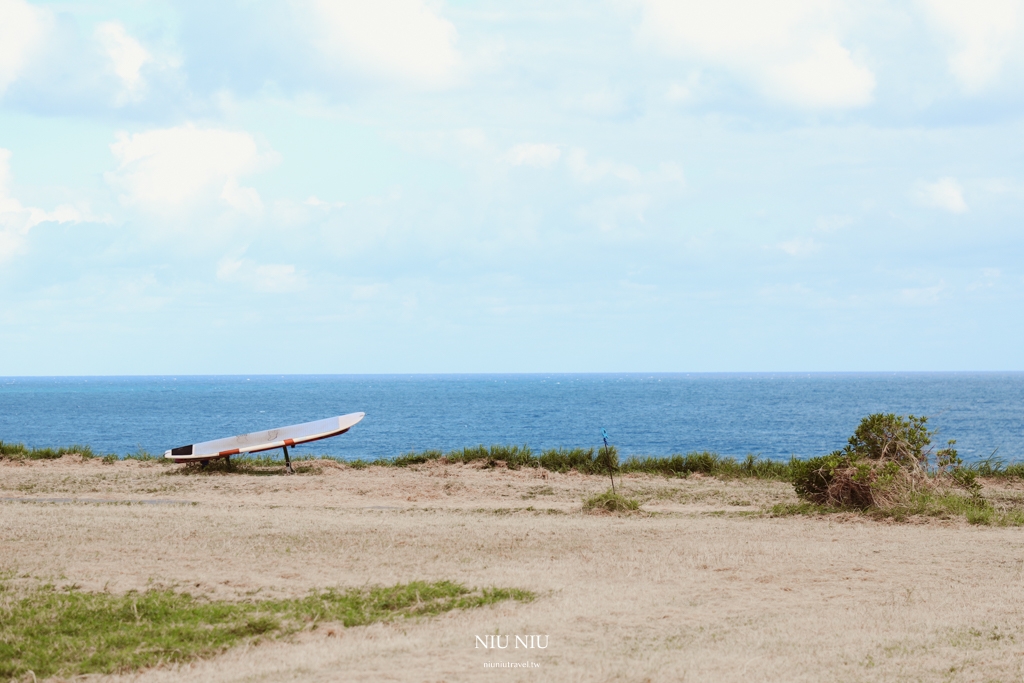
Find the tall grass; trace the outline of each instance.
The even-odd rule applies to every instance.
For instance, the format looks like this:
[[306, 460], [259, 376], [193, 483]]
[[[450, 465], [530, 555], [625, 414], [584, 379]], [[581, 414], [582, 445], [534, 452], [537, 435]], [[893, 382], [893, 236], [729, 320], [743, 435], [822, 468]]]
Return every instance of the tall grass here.
[[[436, 461], [451, 463], [468, 463], [484, 461], [490, 467], [502, 466], [514, 469], [529, 467], [563, 473], [573, 471], [585, 474], [609, 474], [596, 448], [558, 448], [536, 452], [528, 446], [508, 445], [477, 446], [447, 451], [434, 449], [405, 453], [393, 458], [348, 460], [324, 455], [318, 456], [293, 453], [290, 460], [294, 463], [318, 460], [331, 460], [357, 468], [372, 466], [406, 467]], [[751, 478], [791, 481], [795, 468], [803, 461], [794, 457], [787, 461], [756, 457], [752, 455], [739, 459], [706, 451], [660, 457], [632, 456], [620, 464], [617, 471], [621, 473], [645, 473], [684, 477], [696, 474], [728, 478]], [[0, 440], [0, 459], [54, 459], [70, 454], [79, 454], [84, 458], [98, 457], [89, 446], [80, 445], [58, 448], [31, 449], [20, 443], [6, 443]], [[1024, 462], [1007, 462], [994, 456], [963, 466], [983, 478], [1024, 479]], [[209, 471], [227, 470], [251, 474], [255, 469], [281, 466], [284, 462], [278, 454], [259, 453], [232, 457], [230, 467], [222, 461], [211, 461]], [[140, 449], [122, 457], [126, 459], [174, 464], [169, 460]]]
[[748, 454], [742, 461], [705, 451], [666, 457], [629, 458], [619, 469], [623, 472], [643, 472], [667, 475], [686, 476], [697, 473], [710, 476], [727, 477], [745, 477], [789, 481], [793, 462], [779, 461], [756, 457]]
[[[485, 461], [489, 467], [501, 465], [513, 469], [529, 467], [564, 473], [574, 471], [586, 474], [608, 474], [607, 459], [601, 458], [598, 450], [593, 448], [553, 449], [535, 452], [527, 446], [496, 445], [489, 447], [480, 445], [451, 451], [430, 450], [406, 453], [395, 458], [349, 462], [353, 467], [388, 466], [405, 467], [435, 461], [451, 463], [465, 463]], [[707, 452], [695, 452], [684, 455], [680, 454], [665, 457], [631, 457], [620, 464], [617, 473], [645, 473], [684, 477], [697, 473], [722, 477], [751, 477], [767, 479], [788, 480], [791, 467], [789, 462], [772, 460], [749, 455], [742, 460]], [[614, 446], [609, 449], [617, 456]]]
[[1017, 478], [1024, 479], [1024, 462], [1017, 462], [1007, 463], [993, 454], [987, 458], [964, 466], [968, 469], [976, 473], [978, 477], [993, 478]]
[[[550, 471], [561, 472], [575, 471], [586, 474], [607, 474], [607, 468], [601, 461], [596, 448], [550, 449], [535, 453], [529, 446], [497, 445], [488, 447], [482, 445], [445, 452], [437, 449], [406, 453], [391, 459], [363, 460], [347, 461], [353, 467], [380, 466], [406, 467], [440, 460], [450, 463], [466, 463], [484, 461], [491, 466], [503, 465], [511, 469], [526, 467], [542, 468]], [[804, 461], [794, 456], [788, 460], [777, 460], [757, 457], [751, 454], [739, 459], [707, 451], [658, 457], [646, 456], [631, 456], [619, 465], [618, 473], [645, 473], [684, 477], [694, 474], [727, 478], [753, 478], [786, 481], [791, 481], [794, 473]], [[990, 458], [965, 466], [980, 477], [997, 478], [1024, 478], [1024, 462], [1008, 463], [997, 459]]]
[[89, 446], [81, 445], [73, 445], [68, 447], [39, 449], [26, 447], [23, 443], [7, 443], [0, 440], [0, 459], [23, 460], [57, 459], [66, 455], [77, 454], [85, 458], [92, 458], [96, 455]]

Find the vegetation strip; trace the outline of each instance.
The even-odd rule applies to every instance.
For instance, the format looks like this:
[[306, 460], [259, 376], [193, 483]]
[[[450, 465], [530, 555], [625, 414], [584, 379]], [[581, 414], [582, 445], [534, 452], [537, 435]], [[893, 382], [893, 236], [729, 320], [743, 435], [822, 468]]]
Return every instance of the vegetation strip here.
[[820, 515], [847, 513], [862, 515], [877, 519], [890, 519], [899, 523], [915, 516], [942, 519], [964, 518], [970, 524], [985, 526], [1024, 526], [1024, 511], [1018, 508], [1000, 509], [984, 498], [953, 493], [917, 492], [905, 501], [890, 507], [860, 507], [825, 505], [808, 502], [774, 505], [769, 512], [769, 516]]
[[[306, 462], [305, 472], [310, 472], [309, 463], [317, 461], [335, 462], [356, 468], [373, 466], [404, 467], [436, 461], [458, 464], [482, 462], [491, 467], [502, 465], [511, 469], [540, 468], [561, 473], [576, 471], [585, 474], [609, 474], [608, 458], [601, 456], [604, 449], [562, 448], [534, 452], [529, 446], [501, 445], [485, 446], [481, 445], [446, 452], [439, 450], [406, 453], [393, 458], [346, 460], [329, 456], [292, 455], [292, 460], [299, 468]], [[616, 466], [615, 473], [645, 473], [684, 477], [694, 474], [727, 478], [753, 478], [784, 481], [791, 481], [805, 470], [804, 465], [808, 460], [793, 457], [789, 460], [775, 460], [748, 455], [741, 459], [704, 451], [660, 457], [648, 456], [632, 456]], [[19, 460], [55, 459], [67, 455], [80, 455], [85, 459], [98, 457], [89, 446], [33, 449], [19, 443], [0, 442], [0, 459]], [[281, 459], [261, 454], [236, 456], [229, 461], [212, 461], [204, 471], [210, 472], [227, 471], [256, 474], [258, 468], [282, 466]], [[1024, 462], [1008, 463], [993, 456], [980, 461], [963, 465], [963, 469], [985, 478], [1024, 479]], [[172, 466], [171, 461], [141, 450], [121, 458], [113, 453], [101, 457], [106, 462], [122, 460], [150, 461]], [[194, 463], [178, 470], [197, 470], [201, 467]], [[611, 456], [617, 463], [618, 453], [612, 445]]]
[[303, 598], [236, 602], [206, 600], [170, 590], [153, 590], [117, 595], [43, 586], [25, 589], [0, 580], [0, 679], [16, 679], [32, 675], [37, 678], [132, 671], [161, 664], [183, 662], [220, 653], [235, 645], [317, 628], [320, 622], [337, 622], [349, 627], [402, 618], [428, 617], [457, 609], [468, 609], [507, 600], [531, 601], [534, 594], [524, 590], [503, 588], [471, 589], [454, 582], [415, 582], [391, 587], [316, 591]]

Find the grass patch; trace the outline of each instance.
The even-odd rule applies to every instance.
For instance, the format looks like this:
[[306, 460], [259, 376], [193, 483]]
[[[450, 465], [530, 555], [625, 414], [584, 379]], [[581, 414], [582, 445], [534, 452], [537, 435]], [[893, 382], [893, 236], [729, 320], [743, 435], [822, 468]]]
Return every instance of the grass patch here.
[[591, 497], [584, 500], [583, 507], [583, 511], [592, 512], [629, 513], [638, 512], [640, 509], [640, 504], [636, 499], [632, 499], [613, 492], [609, 489], [608, 491]]
[[170, 464], [174, 464], [170, 460], [165, 458], [161, 455], [153, 454], [139, 447], [135, 452], [128, 454], [123, 457], [124, 460], [132, 460], [142, 462], [158, 462]]
[[743, 477], [787, 481], [791, 479], [792, 465], [795, 459], [789, 462], [758, 458], [749, 454], [742, 461], [705, 451], [659, 458], [629, 458], [620, 467], [620, 472], [641, 472], [666, 475], [687, 476], [697, 473], [725, 478], [739, 478]]
[[952, 492], [921, 491], [913, 495], [904, 503], [885, 508], [868, 508], [849, 506], [834, 506], [803, 502], [792, 504], [778, 504], [769, 509], [769, 516], [818, 515], [848, 513], [876, 519], [890, 519], [901, 522], [913, 517], [928, 517], [940, 519], [962, 519], [971, 524], [986, 526], [1024, 526], [1024, 510], [1013, 508], [1001, 508], [979, 495], [968, 495]]
[[926, 491], [913, 496], [907, 504], [883, 510], [870, 510], [871, 516], [892, 518], [899, 522], [913, 516], [923, 516], [950, 519], [962, 518], [971, 524], [990, 526], [1024, 526], [1024, 510], [998, 508], [990, 501], [978, 495], [971, 496], [948, 492], [930, 492]]
[[[503, 466], [513, 469], [532, 467], [563, 473], [575, 471], [585, 474], [609, 474], [608, 458], [602, 458], [599, 450], [594, 448], [550, 449], [537, 453], [527, 446], [496, 445], [487, 447], [481, 445], [447, 452], [432, 450], [406, 453], [392, 459], [348, 461], [348, 465], [353, 467], [384, 466], [404, 467], [442, 460], [449, 463], [470, 463], [483, 461], [490, 467]], [[620, 464], [614, 471], [618, 473], [645, 473], [684, 477], [697, 473], [725, 478], [746, 477], [789, 481], [791, 476], [792, 462], [770, 460], [749, 455], [743, 461], [709, 452], [695, 452], [684, 455], [680, 454], [664, 457], [631, 457]]]
[[966, 465], [966, 469], [975, 472], [978, 477], [1001, 479], [1024, 479], [1024, 463], [1020, 462], [1014, 462], [1008, 463], [1001, 459], [995, 457], [994, 452], [991, 456], [977, 462]]
[[851, 511], [845, 508], [842, 508], [820, 505], [808, 502], [802, 502], [798, 503], [788, 503], [776, 504], [769, 509], [769, 515], [782, 517], [784, 516], [807, 515], [832, 514]]
[[316, 591], [303, 598], [244, 602], [210, 601], [164, 589], [121, 595], [64, 590], [46, 586], [20, 590], [0, 582], [0, 679], [16, 679], [33, 673], [35, 678], [128, 672], [165, 663], [176, 663], [217, 654], [237, 644], [285, 635], [326, 622], [339, 622], [349, 627], [404, 618], [428, 617], [457, 609], [469, 609], [507, 600], [528, 601], [535, 597], [528, 591], [501, 588], [471, 589], [454, 582], [418, 582], [382, 588]]
[[22, 443], [6, 443], [0, 440], [0, 459], [17, 460], [34, 460], [57, 459], [67, 455], [80, 455], [85, 459], [97, 457], [89, 446], [79, 445], [57, 448], [46, 448], [40, 449], [27, 447]]

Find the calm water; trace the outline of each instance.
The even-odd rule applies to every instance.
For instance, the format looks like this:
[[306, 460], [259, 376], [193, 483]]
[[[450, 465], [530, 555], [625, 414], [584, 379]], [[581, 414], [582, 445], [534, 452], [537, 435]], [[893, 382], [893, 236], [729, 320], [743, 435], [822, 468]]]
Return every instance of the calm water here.
[[174, 446], [358, 411], [367, 412], [366, 419], [346, 435], [301, 447], [299, 453], [325, 453], [346, 458], [390, 457], [412, 449], [450, 449], [479, 444], [527, 444], [534, 448], [597, 446], [603, 426], [623, 454], [665, 455], [705, 449], [736, 457], [751, 453], [773, 458], [821, 454], [842, 446], [862, 416], [874, 412], [927, 415], [943, 440], [954, 437], [965, 460], [989, 456], [993, 451], [1006, 460], [1024, 459], [1024, 373], [914, 373], [910, 374], [729, 374], [298, 376], [0, 378], [0, 440], [38, 447], [89, 444], [96, 452], [126, 454], [141, 448], [158, 454]]

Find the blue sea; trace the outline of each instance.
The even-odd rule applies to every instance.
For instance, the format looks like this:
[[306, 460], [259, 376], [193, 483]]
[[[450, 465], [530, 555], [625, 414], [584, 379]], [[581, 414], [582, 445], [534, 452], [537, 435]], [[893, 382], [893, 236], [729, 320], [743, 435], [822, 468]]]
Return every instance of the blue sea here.
[[359, 411], [367, 417], [346, 435], [300, 447], [298, 453], [336, 455], [346, 459], [390, 457], [413, 450], [458, 448], [481, 444], [525, 444], [535, 449], [599, 446], [603, 427], [623, 455], [666, 455], [706, 450], [741, 458], [749, 453], [770, 458], [809, 457], [842, 447], [862, 416], [875, 412], [925, 415], [940, 434], [938, 442], [953, 438], [966, 461], [995, 456], [1007, 461], [1024, 460], [1024, 373], [959, 373], [783, 374], [590, 374], [73, 377], [0, 378], [0, 440], [44, 448], [87, 443], [98, 453], [162, 452], [170, 447]]

